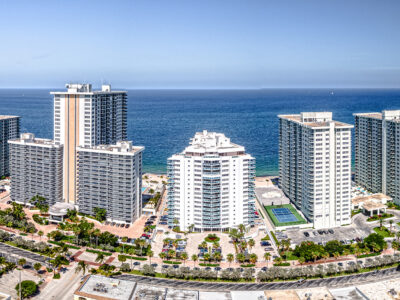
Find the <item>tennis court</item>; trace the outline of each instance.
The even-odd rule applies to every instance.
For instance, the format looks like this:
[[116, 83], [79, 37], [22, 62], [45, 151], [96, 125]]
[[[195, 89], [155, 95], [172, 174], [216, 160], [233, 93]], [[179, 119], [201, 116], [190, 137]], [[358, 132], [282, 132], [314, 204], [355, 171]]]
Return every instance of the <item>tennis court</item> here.
[[282, 204], [284, 205], [268, 206], [264, 206], [265, 209], [269, 217], [276, 227], [277, 226], [283, 226], [303, 224], [307, 223], [307, 222], [291, 204]]
[[297, 217], [287, 208], [273, 208], [272, 211], [273, 213], [280, 223], [294, 222], [298, 221]]

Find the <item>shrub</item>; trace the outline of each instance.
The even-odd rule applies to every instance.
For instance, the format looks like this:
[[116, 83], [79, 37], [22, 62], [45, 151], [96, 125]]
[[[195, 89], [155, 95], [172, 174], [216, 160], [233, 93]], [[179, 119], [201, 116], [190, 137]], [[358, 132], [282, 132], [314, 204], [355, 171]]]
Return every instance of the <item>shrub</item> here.
[[60, 273], [55, 273], [53, 277], [55, 279], [60, 279], [61, 275], [60, 277]]
[[274, 266], [279, 267], [286, 266], [290, 266], [290, 263], [286, 262], [287, 263], [274, 263]]
[[[29, 280], [25, 280], [21, 282], [21, 294], [23, 298], [26, 298], [32, 296], [37, 293], [38, 289], [38, 285], [33, 281]], [[19, 284], [17, 284], [15, 288], [15, 289], [17, 292], [18, 295], [19, 293]]]
[[244, 264], [239, 266], [241, 266], [243, 268], [255, 267], [255, 264]]
[[181, 264], [181, 262], [173, 261], [164, 260], [163, 263], [167, 264], [171, 264], [176, 265]]
[[91, 249], [86, 249], [87, 252], [97, 254], [102, 254], [106, 256], [110, 256], [113, 254], [109, 252], [100, 251]]
[[217, 267], [220, 265], [218, 264], [204, 263], [199, 263], [199, 266], [208, 267]]

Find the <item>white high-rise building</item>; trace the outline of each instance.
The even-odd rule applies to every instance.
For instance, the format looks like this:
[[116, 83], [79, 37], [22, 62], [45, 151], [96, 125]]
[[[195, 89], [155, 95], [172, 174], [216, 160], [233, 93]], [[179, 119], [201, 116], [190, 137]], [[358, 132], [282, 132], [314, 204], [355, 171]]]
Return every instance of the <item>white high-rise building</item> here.
[[351, 220], [351, 135], [352, 125], [332, 120], [332, 112], [308, 112], [297, 115], [279, 115], [280, 123], [280, 144], [279, 163], [281, 188], [291, 201], [316, 228], [327, 228], [350, 224]]
[[63, 197], [66, 202], [75, 203], [77, 194], [77, 162], [76, 151], [77, 147], [89, 147], [101, 144], [115, 144], [117, 141], [126, 140], [127, 112], [127, 96], [125, 91], [112, 91], [110, 85], [103, 85], [101, 90], [92, 90], [91, 84], [66, 84], [67, 91], [51, 92], [54, 97], [54, 143], [64, 145], [63, 166], [64, 178], [63, 189]]
[[183, 230], [188, 230], [193, 224], [196, 231], [210, 230], [227, 230], [240, 224], [248, 226], [253, 224], [255, 211], [254, 203], [255, 197], [254, 191], [255, 159], [250, 155], [245, 153], [245, 148], [231, 142], [224, 134], [204, 131], [196, 133], [189, 146], [181, 153], [171, 156], [168, 160], [168, 221], [171, 226], [176, 224]]
[[388, 195], [393, 198], [396, 203], [400, 205], [400, 110], [387, 110], [380, 113], [376, 112], [370, 113], [360, 113], [354, 114], [355, 118], [355, 179], [356, 183], [375, 193], [383, 193]]

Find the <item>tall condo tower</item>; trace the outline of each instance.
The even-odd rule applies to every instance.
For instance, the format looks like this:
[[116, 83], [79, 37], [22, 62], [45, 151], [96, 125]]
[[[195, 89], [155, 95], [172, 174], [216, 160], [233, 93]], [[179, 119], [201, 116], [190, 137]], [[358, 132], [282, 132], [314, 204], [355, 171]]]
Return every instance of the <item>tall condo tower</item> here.
[[375, 193], [383, 193], [392, 197], [397, 204], [400, 204], [400, 122], [400, 110], [393, 110], [391, 111], [384, 111], [381, 113], [360, 113], [354, 114], [355, 118], [355, 179], [356, 183]]
[[279, 115], [279, 173], [281, 187], [292, 203], [299, 209], [309, 221], [314, 223], [314, 228], [327, 228], [350, 224], [351, 198], [351, 133], [352, 125], [332, 120], [332, 112], [304, 112], [298, 115]]
[[121, 141], [114, 145], [102, 145], [91, 147], [78, 147], [78, 201], [79, 211], [92, 215], [95, 208], [104, 208], [107, 212], [107, 219], [110, 221], [115, 221], [119, 223], [132, 223], [141, 216], [142, 210], [142, 196], [141, 192], [142, 184], [142, 153], [145, 147], [137, 146], [133, 146], [131, 142], [125, 141]]
[[168, 160], [168, 221], [170, 225], [178, 225], [183, 230], [187, 230], [192, 225], [196, 231], [213, 230], [227, 230], [240, 224], [249, 225], [253, 224], [255, 211], [254, 202], [255, 198], [254, 191], [255, 159], [250, 155], [245, 153], [245, 148], [233, 143], [221, 133], [203, 131], [196, 133], [189, 146], [181, 153], [171, 156]]
[[63, 199], [67, 202], [75, 203], [77, 195], [77, 158], [76, 151], [77, 147], [89, 147], [101, 144], [115, 144], [117, 141], [126, 140], [127, 114], [127, 95], [125, 91], [112, 91], [110, 85], [103, 85], [101, 90], [92, 90], [91, 84], [66, 84], [67, 91], [51, 92], [54, 97], [54, 143], [64, 145], [63, 166]]
[[37, 195], [44, 197], [49, 205], [62, 201], [62, 168], [63, 146], [54, 144], [53, 140], [35, 138], [34, 134], [30, 133], [23, 133], [19, 139], [9, 140], [10, 154], [11, 193], [11, 199], [19, 203], [27, 204], [31, 198]]
[[9, 150], [8, 139], [15, 139], [19, 137], [20, 133], [20, 117], [16, 116], [10, 116], [0, 115], [0, 177], [10, 175], [9, 164]]

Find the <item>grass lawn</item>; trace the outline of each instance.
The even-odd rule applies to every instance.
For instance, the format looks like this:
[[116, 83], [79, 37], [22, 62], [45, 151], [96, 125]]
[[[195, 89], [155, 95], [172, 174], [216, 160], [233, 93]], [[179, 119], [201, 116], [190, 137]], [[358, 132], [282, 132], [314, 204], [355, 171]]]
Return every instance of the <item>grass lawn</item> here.
[[386, 227], [382, 227], [382, 231], [379, 227], [375, 227], [373, 230], [377, 233], [385, 238], [386, 237], [394, 237], [394, 233], [390, 232]]
[[[267, 213], [270, 218], [276, 227], [277, 226], [285, 226], [292, 225], [305, 224], [307, 223], [291, 204], [284, 204], [284, 205], [264, 206]], [[297, 221], [283, 223], [278, 221], [278, 220], [272, 211], [275, 208], [288, 208], [291, 212], [297, 219]]]
[[292, 251], [287, 251], [285, 252], [286, 260], [297, 260], [298, 258], [298, 257], [294, 255]]

